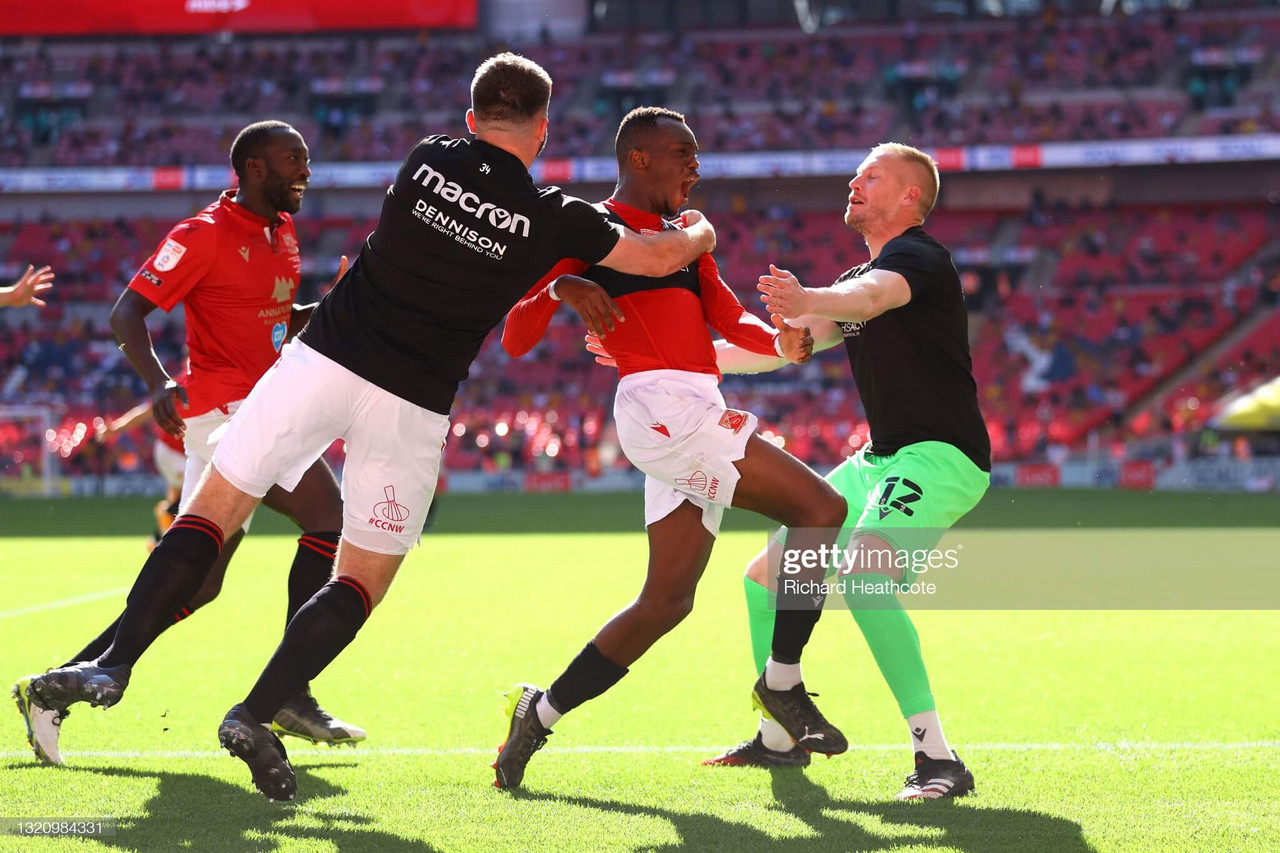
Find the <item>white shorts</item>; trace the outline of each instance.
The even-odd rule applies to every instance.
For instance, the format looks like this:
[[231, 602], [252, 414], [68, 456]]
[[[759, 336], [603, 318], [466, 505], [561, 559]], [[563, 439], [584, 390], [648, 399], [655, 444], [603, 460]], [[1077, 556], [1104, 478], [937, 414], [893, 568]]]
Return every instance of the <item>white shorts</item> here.
[[337, 438], [344, 440], [347, 450], [341, 485], [344, 510], [343, 539], [364, 550], [391, 555], [404, 555], [419, 539], [436, 487], [444, 444], [449, 430], [449, 418], [410, 403], [382, 389], [295, 339], [284, 347], [280, 358], [254, 387], [218, 441], [212, 464], [230, 483], [250, 495], [261, 498], [275, 483], [291, 492], [307, 470]]
[[730, 506], [740, 475], [734, 463], [744, 457], [747, 441], [755, 431], [759, 420], [751, 413], [726, 408], [717, 376], [676, 370], [650, 370], [626, 376], [620, 379], [613, 409], [621, 448], [633, 465], [647, 475], [645, 485], [645, 527], [665, 518], [685, 500], [703, 509], [702, 524], [713, 536], [718, 534], [724, 508]]
[[180, 489], [183, 483], [186, 464], [185, 454], [176, 450], [157, 438], [153, 445], [153, 460], [158, 473], [162, 476], [168, 488], [173, 489]]
[[[184, 511], [189, 501], [214, 455], [216, 440], [211, 438], [212, 434], [230, 419], [244, 401], [233, 402], [197, 416], [184, 418], [186, 428], [183, 439], [186, 452], [186, 461], [180, 501], [180, 512]], [[248, 533], [253, 517], [252, 512], [242, 525], [243, 532]]]

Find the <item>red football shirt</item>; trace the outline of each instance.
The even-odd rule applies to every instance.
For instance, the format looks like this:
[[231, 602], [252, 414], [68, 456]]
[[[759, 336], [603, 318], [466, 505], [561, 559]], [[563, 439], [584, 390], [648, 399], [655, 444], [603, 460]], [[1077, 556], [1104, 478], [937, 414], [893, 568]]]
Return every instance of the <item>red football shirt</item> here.
[[[672, 369], [720, 376], [708, 324], [731, 343], [755, 353], [774, 355], [778, 331], [745, 309], [720, 275], [712, 256], [707, 254], [696, 260], [699, 292], [666, 286], [664, 280], [633, 276], [634, 281], [649, 285], [614, 298], [626, 319], [607, 335], [605, 345], [616, 362], [620, 377], [643, 371]], [[501, 343], [509, 354], [519, 358], [541, 340], [559, 303], [549, 297], [549, 285], [562, 275], [577, 275], [587, 271], [588, 265], [576, 259], [563, 259], [508, 313]], [[602, 204], [637, 232], [656, 232], [665, 228], [662, 217], [609, 199]]]
[[127, 286], [167, 312], [182, 302], [185, 306], [187, 347], [189, 353], [186, 388], [190, 406], [182, 411], [183, 416], [196, 416], [243, 398], [277, 358], [285, 339], [302, 266], [292, 218], [284, 212], [273, 223], [234, 202], [234, 191], [229, 190], [197, 215], [178, 223]]

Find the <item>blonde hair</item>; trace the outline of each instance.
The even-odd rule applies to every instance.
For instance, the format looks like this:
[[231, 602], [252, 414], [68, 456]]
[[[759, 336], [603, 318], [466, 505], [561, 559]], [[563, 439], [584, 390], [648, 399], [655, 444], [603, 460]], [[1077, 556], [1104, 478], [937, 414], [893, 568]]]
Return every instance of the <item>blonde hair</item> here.
[[918, 207], [922, 220], [929, 215], [936, 203], [939, 191], [940, 179], [936, 162], [930, 155], [914, 147], [899, 142], [885, 142], [877, 145], [871, 149], [869, 156], [883, 154], [897, 157], [915, 166], [922, 173], [924, 178], [919, 185], [921, 192]]

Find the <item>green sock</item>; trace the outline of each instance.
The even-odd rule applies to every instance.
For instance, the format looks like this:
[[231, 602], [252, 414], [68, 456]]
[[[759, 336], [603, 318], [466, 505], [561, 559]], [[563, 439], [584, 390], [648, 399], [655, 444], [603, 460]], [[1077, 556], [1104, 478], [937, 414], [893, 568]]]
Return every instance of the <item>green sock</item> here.
[[856, 574], [846, 577], [851, 589], [846, 594], [846, 601], [885, 680], [896, 699], [904, 718], [936, 708], [922, 656], [917, 632], [909, 616], [893, 593], [872, 594], [852, 590], [852, 583], [859, 579], [868, 583], [884, 582], [885, 576], [875, 574]]
[[763, 674], [766, 663], [770, 655], [776, 610], [776, 595], [744, 574], [744, 586], [746, 597], [752, 649], [757, 674]]

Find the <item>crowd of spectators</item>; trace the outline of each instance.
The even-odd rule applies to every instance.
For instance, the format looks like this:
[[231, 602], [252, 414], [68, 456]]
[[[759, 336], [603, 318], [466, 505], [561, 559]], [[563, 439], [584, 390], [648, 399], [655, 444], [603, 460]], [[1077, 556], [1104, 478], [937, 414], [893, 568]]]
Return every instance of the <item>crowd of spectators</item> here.
[[[1257, 210], [1226, 205], [1160, 209], [1071, 207], [1037, 201], [1028, 212], [936, 211], [929, 228], [963, 259], [967, 249], [987, 246], [996, 231], [1009, 235], [1024, 258], [1047, 257], [1057, 263], [1012, 266], [986, 261], [960, 265], [973, 308], [975, 373], [998, 461], [1038, 457], [1051, 446], [1078, 446], [1092, 432], [1117, 425], [1127, 407], [1249, 315], [1257, 302], [1280, 303], [1280, 269], [1250, 262], [1280, 224]], [[58, 263], [57, 297], [41, 313], [28, 312], [0, 338], [0, 404], [50, 405], [62, 420], [51, 440], [64, 454], [65, 471], [145, 470], [150, 445], [145, 435], [122, 438], [119, 452], [75, 437], [77, 425], [118, 414], [145, 397], [145, 391], [116, 347], [104, 320], [117, 290], [168, 224], [153, 219], [109, 222], [32, 222], [15, 229], [8, 259]], [[520, 360], [509, 358], [493, 335], [482, 350], [453, 412], [453, 435], [444, 459], [449, 470], [550, 470], [622, 466], [609, 408], [616, 374], [596, 364], [583, 350], [581, 325], [571, 311], [560, 311], [539, 348]], [[725, 378], [725, 397], [758, 414], [769, 436], [815, 466], [832, 465], [867, 441], [868, 429], [840, 347], [779, 374]], [[719, 260], [722, 273], [747, 306], [757, 308], [754, 279], [771, 262], [783, 262], [806, 282], [825, 282], [866, 259], [862, 245], [849, 237], [836, 212], [803, 212], [779, 205], [753, 212], [740, 199], [733, 214], [722, 218]], [[1205, 418], [1191, 415], [1201, 402], [1280, 367], [1274, 321], [1219, 359], [1200, 378], [1164, 403], [1165, 429], [1183, 430], [1202, 426]], [[350, 254], [373, 222], [348, 219], [313, 220], [302, 217], [298, 223], [304, 245], [335, 245]], [[44, 437], [10, 425], [0, 432], [0, 473], [40, 454]], [[156, 328], [157, 350], [174, 369], [181, 363], [181, 322], [177, 317]]]
[[[1251, 85], [1276, 63], [1267, 46], [1280, 39], [1280, 14], [1163, 14], [1059, 20], [1051, 11], [1038, 17], [953, 27], [913, 23], [811, 36], [795, 32], [597, 35], [568, 45], [545, 40], [512, 46], [548, 66], [556, 80], [549, 156], [606, 155], [619, 114], [638, 102], [660, 102], [694, 115], [709, 151], [799, 150], [864, 146], [892, 134], [924, 146], [1152, 137], [1188, 133], [1250, 133], [1277, 129], [1271, 90]], [[415, 139], [432, 132], [457, 131], [473, 69], [482, 58], [509, 45], [485, 43], [473, 36], [352, 36], [195, 41], [34, 43], [0, 52], [0, 165], [182, 165], [222, 161], [229, 136], [252, 117], [277, 116], [296, 122], [312, 141], [314, 159], [325, 161], [398, 159]]]

